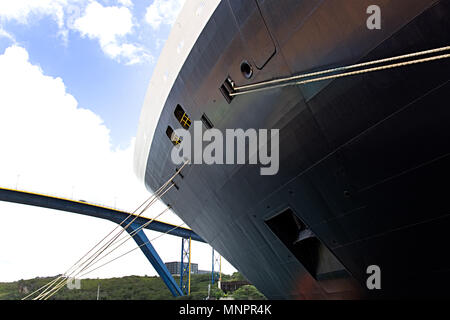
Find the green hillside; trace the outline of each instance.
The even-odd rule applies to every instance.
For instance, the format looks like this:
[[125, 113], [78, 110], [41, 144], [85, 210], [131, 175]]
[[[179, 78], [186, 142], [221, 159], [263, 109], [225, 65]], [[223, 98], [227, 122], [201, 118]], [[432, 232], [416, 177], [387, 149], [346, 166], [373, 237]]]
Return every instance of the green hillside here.
[[[97, 288], [100, 283], [100, 300], [161, 300], [184, 299], [202, 300], [206, 298], [208, 294], [208, 285], [211, 279], [211, 274], [204, 274], [202, 275], [192, 275], [191, 280], [191, 295], [187, 297], [174, 298], [169, 291], [163, 282], [159, 277], [151, 277], [129, 276], [120, 278], [102, 279], [87, 279], [81, 280], [81, 288], [69, 290], [66, 286], [50, 299], [61, 300], [95, 300], [97, 297]], [[55, 278], [33, 278], [35, 279], [24, 280], [8, 283], [0, 283], [0, 300], [15, 300], [20, 299], [54, 279]], [[238, 299], [265, 299], [263, 295], [253, 286], [245, 286], [229, 296]], [[240, 274], [236, 273], [231, 276], [227, 275], [223, 275], [223, 281], [230, 281], [243, 279]], [[211, 291], [211, 296], [218, 298], [224, 296], [222, 291], [214, 287]], [[177, 282], [179, 282], [179, 277], [174, 277]]]

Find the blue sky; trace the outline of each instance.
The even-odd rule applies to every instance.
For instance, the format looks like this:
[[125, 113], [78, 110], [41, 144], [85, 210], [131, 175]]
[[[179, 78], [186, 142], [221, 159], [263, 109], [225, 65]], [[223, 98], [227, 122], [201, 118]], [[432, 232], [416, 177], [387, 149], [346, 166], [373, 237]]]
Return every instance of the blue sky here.
[[[68, 33], [65, 37], [61, 35], [61, 27], [52, 15], [30, 13], [25, 24], [19, 19], [2, 19], [2, 29], [14, 37], [17, 44], [29, 51], [30, 63], [38, 65], [42, 68], [46, 75], [62, 78], [67, 88], [67, 92], [73, 95], [78, 101], [80, 106], [90, 109], [102, 117], [106, 125], [111, 131], [112, 145], [126, 147], [130, 142], [131, 137], [135, 137], [140, 111], [148, 84], [158, 57], [171, 28], [171, 23], [160, 23], [156, 29], [146, 21], [146, 12], [154, 1], [148, 0], [133, 0], [133, 5], [126, 7], [116, 1], [94, 1], [104, 7], [116, 7], [125, 9], [131, 12], [134, 25], [132, 31], [127, 34], [124, 41], [137, 44], [146, 50], [149, 57], [131, 65], [124, 59], [120, 60], [112, 58], [103, 51], [98, 40], [83, 36], [78, 30], [69, 28]], [[71, 4], [79, 8], [77, 12], [69, 7], [70, 1], [65, 9], [68, 15], [63, 23], [68, 24], [67, 20], [81, 18], [85, 12], [87, 6], [92, 5], [89, 1], [82, 1]], [[4, 52], [7, 47], [11, 45], [11, 40], [4, 37], [0, 39], [0, 52]], [[181, 6], [176, 4], [177, 10]]]

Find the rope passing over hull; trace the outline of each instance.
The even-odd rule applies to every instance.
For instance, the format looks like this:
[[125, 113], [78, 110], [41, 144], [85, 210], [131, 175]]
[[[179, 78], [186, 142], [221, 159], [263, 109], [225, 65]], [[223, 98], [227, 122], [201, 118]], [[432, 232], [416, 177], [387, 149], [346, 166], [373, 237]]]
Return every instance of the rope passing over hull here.
[[[335, 79], [378, 71], [385, 70], [417, 64], [450, 58], [450, 53], [436, 55], [436, 54], [450, 51], [450, 46], [447, 46], [438, 48], [382, 59], [346, 66], [340, 67], [309, 73], [288, 77], [270, 80], [243, 86], [234, 86], [230, 96], [236, 96], [263, 91], [290, 86], [301, 85], [321, 81]], [[428, 55], [432, 55], [428, 57], [409, 60], [399, 62], [390, 64], [382, 64], [384, 63], [413, 58]], [[375, 65], [380, 65], [375, 67], [359, 69], [360, 68]]]

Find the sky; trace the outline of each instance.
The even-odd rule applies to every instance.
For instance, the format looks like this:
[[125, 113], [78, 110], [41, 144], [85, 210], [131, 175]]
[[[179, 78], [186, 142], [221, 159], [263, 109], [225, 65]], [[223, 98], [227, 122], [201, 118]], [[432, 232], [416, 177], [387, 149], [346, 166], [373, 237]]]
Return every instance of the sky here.
[[[160, 53], [185, 0], [0, 0], [0, 186], [83, 200], [131, 211], [150, 195], [133, 171], [134, 144], [140, 112], [148, 84]], [[0, 202], [0, 282], [61, 274], [116, 226], [112, 222], [60, 211]], [[132, 275], [156, 275], [155, 270], [140, 251], [136, 251], [88, 275], [91, 279]], [[181, 238], [166, 235], [152, 242], [164, 262], [179, 261], [181, 253]], [[211, 246], [193, 241], [191, 260], [205, 270], [211, 270]], [[155, 218], [166, 206], [158, 202], [143, 215]], [[170, 211], [158, 219], [179, 225], [183, 222]], [[132, 240], [110, 257], [117, 256], [137, 246]], [[222, 271], [230, 274], [236, 270], [222, 258]], [[160, 234], [146, 230], [150, 240]]]

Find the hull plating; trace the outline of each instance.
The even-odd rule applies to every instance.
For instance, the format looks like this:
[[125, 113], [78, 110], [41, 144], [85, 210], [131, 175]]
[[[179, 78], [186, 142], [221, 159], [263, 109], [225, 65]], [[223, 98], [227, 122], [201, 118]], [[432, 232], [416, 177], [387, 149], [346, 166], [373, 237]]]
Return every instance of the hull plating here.
[[[218, 89], [228, 75], [239, 85], [316, 70], [444, 46], [450, 44], [450, 3], [446, 1], [418, 0], [410, 1], [355, 1], [341, 0], [307, 1], [282, 0], [248, 1], [229, 0], [221, 2], [200, 35], [174, 83], [156, 126], [145, 170], [145, 184], [150, 189], [156, 190], [176, 169], [170, 158], [172, 145], [166, 135], [166, 126], [181, 127], [174, 116], [175, 105], [180, 104], [193, 120], [199, 120], [204, 112], [216, 129], [237, 128], [280, 128], [280, 172], [274, 176], [261, 176], [257, 165], [190, 165], [176, 181], [179, 188], [162, 197], [186, 223], [238, 269], [270, 299], [315, 299], [423, 296], [448, 296], [450, 261], [448, 253], [450, 221], [447, 184], [450, 179], [450, 151], [449, 64], [447, 60], [298, 87], [290, 87], [237, 97], [228, 104]], [[312, 231], [321, 244], [339, 263], [338, 267], [318, 253], [312, 267], [284, 241], [277, 231], [289, 227], [280, 219], [271, 220], [287, 210]], [[377, 3], [382, 9], [382, 29], [374, 31], [366, 28], [366, 7]], [[367, 269], [371, 264], [381, 267], [382, 290], [368, 291], [366, 287]], [[247, 80], [240, 71], [241, 61], [249, 61], [253, 68], [253, 76]]]

